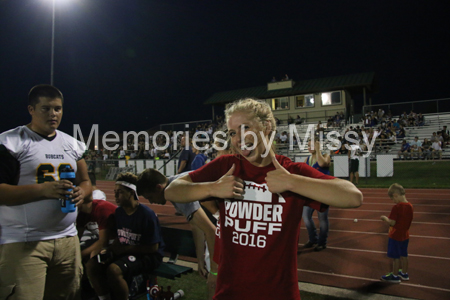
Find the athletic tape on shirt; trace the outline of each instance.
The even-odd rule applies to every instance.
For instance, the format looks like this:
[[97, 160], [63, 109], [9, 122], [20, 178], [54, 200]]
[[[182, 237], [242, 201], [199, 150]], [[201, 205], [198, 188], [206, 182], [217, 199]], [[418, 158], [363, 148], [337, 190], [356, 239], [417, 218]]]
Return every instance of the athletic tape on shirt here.
[[115, 184], [118, 184], [129, 188], [133, 190], [134, 191], [136, 200], [138, 199], [138, 197], [136, 185], [130, 183], [125, 181], [116, 181]]

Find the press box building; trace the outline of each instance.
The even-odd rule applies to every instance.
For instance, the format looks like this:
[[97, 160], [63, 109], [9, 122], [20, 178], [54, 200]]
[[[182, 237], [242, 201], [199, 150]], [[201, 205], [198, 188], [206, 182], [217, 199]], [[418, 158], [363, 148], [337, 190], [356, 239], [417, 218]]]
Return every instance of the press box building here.
[[310, 123], [325, 120], [339, 112], [343, 112], [347, 119], [360, 112], [355, 112], [355, 104], [353, 98], [356, 95], [361, 95], [365, 106], [367, 94], [375, 92], [375, 72], [361, 73], [323, 78], [297, 81], [292, 79], [267, 83], [267, 85], [215, 93], [203, 103], [213, 105], [213, 119], [214, 117], [214, 106], [221, 106], [239, 99], [250, 97], [260, 99], [265, 101], [272, 107], [274, 115], [284, 124], [290, 119], [294, 119], [298, 116]]

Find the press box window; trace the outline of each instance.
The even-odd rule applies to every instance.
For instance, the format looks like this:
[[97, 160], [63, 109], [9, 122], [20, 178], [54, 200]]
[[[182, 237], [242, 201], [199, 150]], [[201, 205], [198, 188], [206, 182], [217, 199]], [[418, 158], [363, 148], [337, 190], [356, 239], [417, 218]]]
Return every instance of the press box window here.
[[297, 108], [308, 107], [314, 107], [314, 95], [310, 94], [312, 95], [306, 95], [296, 96], [296, 106]]
[[272, 99], [272, 110], [289, 109], [289, 102], [287, 97], [283, 97], [285, 98], [278, 98]]
[[321, 94], [322, 106], [330, 105], [334, 105], [341, 104], [341, 92], [339, 91], [335, 92], [331, 92], [323, 93]]

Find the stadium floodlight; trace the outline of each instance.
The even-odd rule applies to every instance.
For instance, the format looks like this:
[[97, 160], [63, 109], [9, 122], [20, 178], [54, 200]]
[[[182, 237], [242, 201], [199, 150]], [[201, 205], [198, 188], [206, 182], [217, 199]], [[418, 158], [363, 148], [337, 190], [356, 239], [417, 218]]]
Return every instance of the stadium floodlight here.
[[53, 85], [53, 81], [54, 65], [54, 45], [55, 27], [55, 6], [56, 0], [52, 0], [52, 27], [51, 46], [51, 57], [50, 76], [50, 84]]
[[[54, 69], [54, 50], [55, 30], [55, 10], [56, 2], [59, 1], [59, 2], [64, 1], [62, 0], [51, 0], [52, 2], [52, 27], [51, 46], [51, 57], [50, 76], [50, 84], [53, 85]], [[63, 0], [65, 1], [67, 1], [67, 0]]]

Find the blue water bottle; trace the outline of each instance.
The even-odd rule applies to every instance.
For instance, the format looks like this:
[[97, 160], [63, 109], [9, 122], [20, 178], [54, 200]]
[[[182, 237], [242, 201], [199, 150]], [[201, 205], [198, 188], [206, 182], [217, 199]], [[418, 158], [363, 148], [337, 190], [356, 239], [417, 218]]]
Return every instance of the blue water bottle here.
[[[65, 198], [60, 200], [61, 204], [61, 208], [62, 212], [66, 213], [75, 212], [76, 208], [75, 203], [73, 203], [71, 198], [70, 195], [66, 195]], [[66, 166], [65, 168], [61, 169], [60, 173], [60, 177], [61, 181], [63, 179], [71, 181], [74, 186], [75, 186], [75, 179], [76, 175], [74, 171], [70, 166]], [[68, 189], [69, 192], [73, 191], [71, 190], [73, 189]]]

